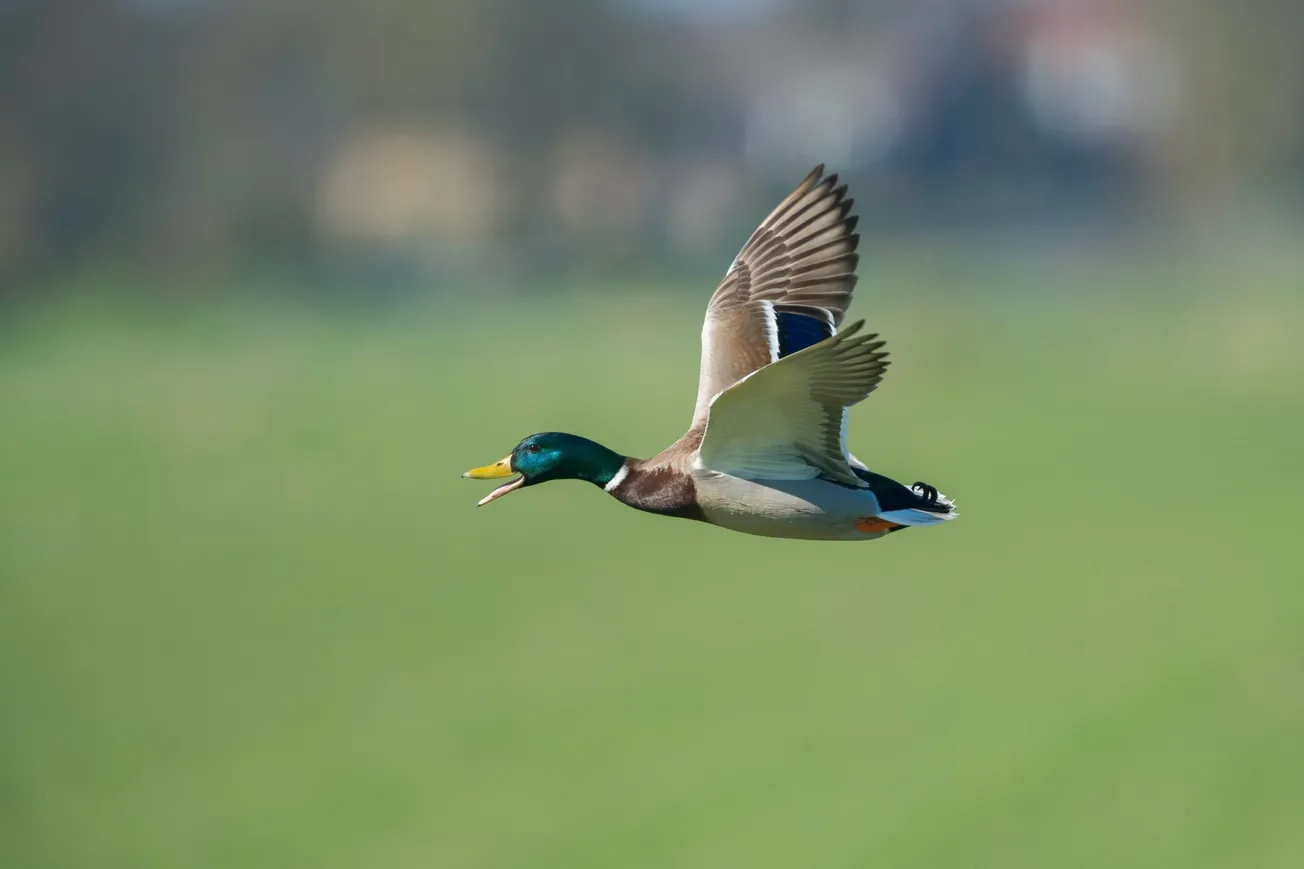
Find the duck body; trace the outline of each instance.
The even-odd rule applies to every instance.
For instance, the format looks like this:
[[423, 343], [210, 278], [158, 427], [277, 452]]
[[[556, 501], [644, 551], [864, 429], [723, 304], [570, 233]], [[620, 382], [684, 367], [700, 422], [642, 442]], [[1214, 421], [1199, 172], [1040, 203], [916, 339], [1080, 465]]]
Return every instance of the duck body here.
[[875, 539], [903, 526], [889, 525], [876, 521], [880, 508], [876, 497], [869, 489], [855, 489], [819, 480], [753, 481], [704, 469], [697, 473], [700, 477], [699, 500], [708, 522], [735, 531], [761, 536], [813, 540], [858, 540]]
[[751, 535], [810, 540], [870, 540], [907, 527], [938, 524], [956, 517], [954, 503], [923, 482], [907, 486], [872, 471], [846, 449], [848, 409], [875, 391], [889, 363], [878, 334], [863, 332], [863, 320], [840, 328], [856, 281], [856, 223], [845, 188], [817, 167], [761, 224], [732, 263], [710, 301], [703, 325], [700, 377], [692, 424], [682, 438], [650, 459], [633, 459], [578, 435], [549, 431], [524, 438], [504, 460], [464, 473], [478, 480], [520, 475], [480, 501], [481, 506], [523, 487], [558, 479], [582, 479], [599, 486], [622, 503], [645, 512], [699, 521]]
[[869, 486], [853, 487], [821, 479], [755, 480], [676, 462], [683, 453], [679, 447], [649, 460], [627, 459], [618, 475], [602, 487], [619, 502], [645, 512], [706, 522], [726, 529], [759, 536], [811, 540], [872, 540], [913, 524], [930, 524], [936, 504], [930, 503], [927, 492], [917, 491], [861, 467], [856, 469]]

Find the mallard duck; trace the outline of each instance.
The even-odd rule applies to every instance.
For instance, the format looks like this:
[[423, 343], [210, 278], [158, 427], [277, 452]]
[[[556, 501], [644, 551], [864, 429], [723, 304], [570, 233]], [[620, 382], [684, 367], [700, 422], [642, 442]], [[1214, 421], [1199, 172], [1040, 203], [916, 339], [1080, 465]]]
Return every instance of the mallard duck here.
[[908, 527], [940, 524], [957, 516], [953, 502], [929, 485], [918, 482], [909, 487], [871, 471], [846, 449], [848, 408], [866, 398], [881, 382], [888, 362], [883, 339], [865, 330], [863, 319], [840, 329], [856, 283], [858, 234], [846, 188], [819, 166], [760, 224], [734, 260], [709, 301], [703, 327], [699, 385], [691, 427], [680, 439], [651, 459], [634, 459], [581, 436], [554, 431], [529, 435], [500, 461], [464, 472], [471, 479], [515, 478], [479, 501], [477, 507], [529, 486], [560, 479], [584, 479], [625, 504], [646, 512], [701, 521], [740, 532], [770, 537], [822, 540], [869, 540]]

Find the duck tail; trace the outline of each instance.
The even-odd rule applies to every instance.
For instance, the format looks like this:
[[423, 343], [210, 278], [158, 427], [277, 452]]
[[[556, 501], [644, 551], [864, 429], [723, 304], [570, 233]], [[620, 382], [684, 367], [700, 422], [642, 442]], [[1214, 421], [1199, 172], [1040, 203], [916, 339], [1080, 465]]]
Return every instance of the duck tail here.
[[934, 525], [954, 519], [959, 515], [954, 501], [932, 488], [917, 484], [910, 490], [915, 497], [917, 503], [908, 507], [879, 513], [879, 518], [905, 526], [923, 526]]
[[871, 471], [852, 455], [851, 464], [854, 473], [868, 484], [870, 489], [878, 500], [880, 507], [877, 517], [902, 527], [934, 525], [958, 517], [955, 502], [941, 494], [932, 486], [919, 481], [908, 487], [892, 479]]

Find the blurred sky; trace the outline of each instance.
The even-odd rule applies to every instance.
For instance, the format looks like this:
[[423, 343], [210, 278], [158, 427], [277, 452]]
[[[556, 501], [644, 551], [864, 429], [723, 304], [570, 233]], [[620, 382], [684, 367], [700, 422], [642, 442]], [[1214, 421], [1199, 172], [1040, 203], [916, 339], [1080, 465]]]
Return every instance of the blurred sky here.
[[1304, 4], [1229, 4], [1208, 0], [740, 0], [373, 0], [8, 0], [0, 5], [0, 280], [18, 292], [90, 263], [198, 271], [269, 264], [345, 275], [353, 264], [378, 264], [417, 278], [511, 266], [556, 272], [725, 259], [768, 203], [820, 161], [850, 178], [867, 224], [884, 232], [965, 238], [994, 228], [1046, 236], [1098, 233], [1123, 239], [1139, 229], [1256, 210], [1291, 216], [1304, 200], [1304, 58], [1297, 49]]

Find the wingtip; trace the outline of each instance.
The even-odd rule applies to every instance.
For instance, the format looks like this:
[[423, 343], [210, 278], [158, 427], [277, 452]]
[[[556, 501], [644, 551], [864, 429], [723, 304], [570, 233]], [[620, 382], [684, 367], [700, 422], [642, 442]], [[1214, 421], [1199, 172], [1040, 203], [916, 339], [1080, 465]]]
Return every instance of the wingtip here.
[[825, 163], [820, 163], [813, 168], [806, 176], [798, 186], [798, 191], [807, 192], [816, 187], [831, 182], [836, 183], [836, 174], [831, 179], [825, 176]]

